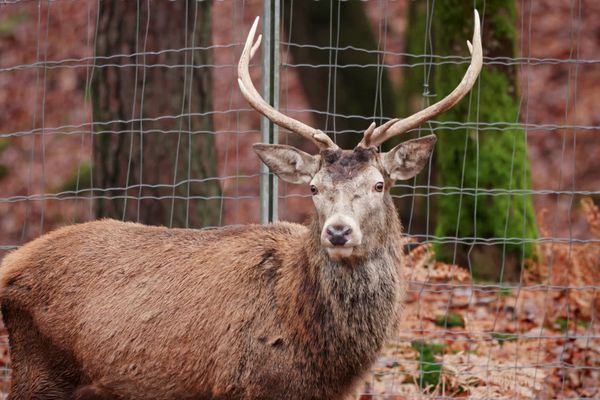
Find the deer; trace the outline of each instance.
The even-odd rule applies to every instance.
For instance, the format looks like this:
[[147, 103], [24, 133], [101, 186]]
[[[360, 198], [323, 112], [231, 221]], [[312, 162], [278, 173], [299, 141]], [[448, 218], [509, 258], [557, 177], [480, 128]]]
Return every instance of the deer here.
[[313, 155], [291, 146], [276, 144], [254, 144], [253, 149], [274, 175], [289, 183], [310, 185], [315, 213], [307, 225], [285, 222], [231, 226], [208, 230], [174, 229], [106, 219], [67, 226], [43, 235], [5, 256], [0, 269], [0, 297], [2, 316], [9, 335], [12, 375], [9, 399], [343, 399], [350, 395], [399, 323], [406, 286], [402, 273], [405, 263], [401, 245], [402, 227], [389, 191], [395, 181], [413, 178], [427, 163], [436, 141], [435, 134], [405, 141], [385, 153], [377, 148], [389, 139], [414, 128], [453, 106], [471, 90], [483, 65], [479, 17], [475, 9], [474, 38], [467, 44], [472, 57], [469, 67], [456, 89], [438, 102], [409, 117], [390, 120], [379, 127], [371, 123], [356, 148], [343, 151], [325, 133], [281, 113], [264, 100], [253, 85], [248, 64], [260, 45], [261, 36], [255, 41], [258, 17], [251, 27], [238, 63], [238, 84], [244, 98], [258, 112], [277, 125], [303, 137], [320, 149]]

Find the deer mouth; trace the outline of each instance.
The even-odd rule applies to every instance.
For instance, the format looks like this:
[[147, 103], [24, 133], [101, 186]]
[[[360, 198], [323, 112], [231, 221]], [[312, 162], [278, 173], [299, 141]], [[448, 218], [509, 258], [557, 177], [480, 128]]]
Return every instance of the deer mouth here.
[[347, 258], [351, 256], [354, 250], [354, 246], [350, 247], [340, 246], [335, 246], [333, 247], [327, 247], [326, 250], [330, 258], [335, 261]]

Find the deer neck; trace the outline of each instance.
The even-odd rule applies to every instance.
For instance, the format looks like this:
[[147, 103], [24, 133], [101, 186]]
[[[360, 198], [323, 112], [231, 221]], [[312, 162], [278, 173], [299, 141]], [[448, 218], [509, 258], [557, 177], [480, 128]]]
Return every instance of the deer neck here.
[[387, 217], [389, 222], [381, 226], [386, 228], [377, 233], [376, 248], [369, 249], [364, 256], [344, 262], [332, 261], [320, 244], [320, 225], [318, 221], [312, 221], [309, 236], [302, 249], [298, 249], [297, 274], [289, 284], [297, 287], [291, 292], [295, 298], [288, 302], [290, 315], [296, 326], [297, 332], [307, 349], [323, 362], [332, 362], [327, 358], [330, 351], [354, 352], [353, 358], [355, 365], [346, 360], [338, 367], [342, 369], [362, 368], [369, 365], [387, 338], [389, 330], [396, 323], [403, 292], [402, 288], [403, 282], [400, 275], [400, 242], [401, 226], [392, 203]]
[[334, 261], [330, 259], [320, 242], [320, 227], [317, 221], [312, 221], [309, 251], [307, 258], [309, 264], [308, 269], [314, 276], [315, 283], [318, 287], [320, 293], [331, 308], [331, 312], [342, 319], [340, 323], [348, 323], [348, 328], [362, 330], [364, 319], [377, 314], [387, 325], [386, 316], [392, 316], [392, 310], [396, 305], [397, 300], [396, 296], [400, 290], [401, 280], [400, 274], [401, 252], [400, 244], [401, 226], [395, 210], [391, 204], [386, 224], [381, 224], [380, 229], [365, 238], [367, 247], [362, 251], [363, 255], [343, 261]]

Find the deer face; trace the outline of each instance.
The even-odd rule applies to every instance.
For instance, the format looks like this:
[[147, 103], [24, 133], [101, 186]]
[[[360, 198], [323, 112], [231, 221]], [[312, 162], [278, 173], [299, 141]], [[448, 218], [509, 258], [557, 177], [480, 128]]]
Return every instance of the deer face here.
[[387, 153], [378, 153], [375, 147], [366, 148], [358, 146], [352, 150], [344, 150], [338, 149], [324, 150], [318, 155], [313, 156], [290, 146], [257, 144], [254, 148], [258, 155], [271, 171], [287, 182], [309, 185], [321, 230], [320, 236], [321, 244], [333, 260], [366, 254], [370, 247], [364, 239], [372, 236], [386, 221], [386, 215], [389, 211], [384, 203], [395, 180], [412, 178], [422, 169], [428, 160], [436, 140], [435, 136], [431, 135], [425, 137], [404, 142]]
[[362, 141], [352, 150], [341, 150], [325, 133], [287, 116], [270, 106], [259, 94], [252, 82], [248, 68], [250, 60], [260, 46], [261, 37], [254, 41], [258, 23], [256, 19], [247, 37], [238, 66], [238, 82], [241, 92], [251, 106], [274, 123], [311, 141], [320, 149], [320, 154], [313, 156], [290, 146], [257, 144], [254, 149], [265, 164], [283, 180], [293, 183], [309, 184], [321, 229], [320, 237], [322, 245], [333, 260], [364, 254], [366, 243], [376, 241], [375, 228], [387, 223], [391, 202], [389, 190], [395, 180], [412, 178], [422, 169], [429, 157], [436, 139], [433, 135], [407, 141], [386, 153], [377, 153], [376, 148], [388, 139], [419, 126], [428, 120], [452, 107], [468, 93], [474, 84], [482, 67], [482, 51], [479, 16], [475, 9], [473, 43], [467, 42], [472, 58], [470, 66], [456, 89], [440, 101], [402, 120], [393, 119], [377, 128], [373, 123], [365, 132]]

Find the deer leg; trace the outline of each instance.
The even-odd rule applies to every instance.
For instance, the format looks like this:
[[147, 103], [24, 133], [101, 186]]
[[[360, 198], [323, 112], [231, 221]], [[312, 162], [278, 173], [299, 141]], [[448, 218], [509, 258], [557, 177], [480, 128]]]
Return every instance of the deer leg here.
[[73, 371], [73, 364], [53, 345], [42, 335], [38, 331], [29, 314], [15, 305], [5, 298], [2, 302], [2, 313], [9, 335], [9, 339], [12, 370], [11, 390], [7, 400], [26, 399], [44, 400], [65, 399], [71, 399], [75, 386], [72, 380], [79, 381], [78, 373]]

